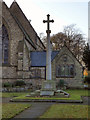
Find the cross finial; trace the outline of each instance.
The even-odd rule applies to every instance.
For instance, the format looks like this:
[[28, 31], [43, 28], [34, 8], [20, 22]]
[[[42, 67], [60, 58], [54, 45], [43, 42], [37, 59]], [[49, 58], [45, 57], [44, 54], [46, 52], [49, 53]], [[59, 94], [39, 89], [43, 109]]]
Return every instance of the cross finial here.
[[16, 0], [13, 1], [16, 2]]
[[46, 30], [47, 34], [49, 32], [50, 33], [51, 32], [50, 27], [50, 22], [52, 22], [53, 24], [54, 20], [50, 20], [50, 15], [48, 13], [47, 18], [47, 20], [43, 20], [43, 23], [46, 23], [47, 21], [47, 32]]

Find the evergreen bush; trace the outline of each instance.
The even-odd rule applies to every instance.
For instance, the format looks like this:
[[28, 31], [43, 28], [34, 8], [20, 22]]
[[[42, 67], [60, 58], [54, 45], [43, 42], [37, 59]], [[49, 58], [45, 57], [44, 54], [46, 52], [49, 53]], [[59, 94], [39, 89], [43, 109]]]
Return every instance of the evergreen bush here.
[[90, 76], [86, 76], [84, 80], [84, 83], [86, 83], [90, 84]]
[[21, 80], [16, 80], [18, 81], [15, 81], [13, 86], [22, 86], [26, 85], [25, 81]]
[[8, 82], [7, 82], [3, 84], [3, 87], [12, 87], [12, 83]]

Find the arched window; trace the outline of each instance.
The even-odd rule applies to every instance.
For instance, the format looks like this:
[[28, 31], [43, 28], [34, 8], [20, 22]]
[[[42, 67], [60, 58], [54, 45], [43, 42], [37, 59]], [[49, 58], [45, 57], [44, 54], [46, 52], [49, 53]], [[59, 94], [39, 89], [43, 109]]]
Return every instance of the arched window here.
[[8, 33], [6, 28], [3, 24], [2, 26], [2, 62], [5, 64], [9, 63], [8, 62], [8, 52], [9, 38]]
[[64, 64], [57, 66], [56, 74], [57, 72], [56, 76], [57, 74], [57, 77], [74, 77], [74, 65], [73, 64], [69, 65], [62, 65]]

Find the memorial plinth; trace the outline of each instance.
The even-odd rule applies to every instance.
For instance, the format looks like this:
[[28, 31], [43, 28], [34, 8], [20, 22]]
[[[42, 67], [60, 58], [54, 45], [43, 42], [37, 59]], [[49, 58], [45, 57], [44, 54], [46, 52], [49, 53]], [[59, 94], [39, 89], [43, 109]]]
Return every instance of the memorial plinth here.
[[46, 96], [50, 95], [48, 96], [53, 96], [55, 91], [56, 91], [56, 85], [55, 81], [51, 80], [47, 80], [42, 83], [42, 87], [40, 95]]

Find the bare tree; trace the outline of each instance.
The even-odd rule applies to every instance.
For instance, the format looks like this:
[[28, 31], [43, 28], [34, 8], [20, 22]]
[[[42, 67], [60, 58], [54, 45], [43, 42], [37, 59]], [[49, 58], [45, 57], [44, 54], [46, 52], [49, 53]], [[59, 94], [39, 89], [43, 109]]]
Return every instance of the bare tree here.
[[51, 37], [51, 41], [53, 44], [53, 49], [56, 50], [60, 50], [61, 48], [64, 44], [64, 43], [67, 39], [67, 36], [63, 33], [61, 32], [56, 34], [52, 36]]
[[44, 33], [40, 33], [39, 36], [42, 42], [43, 42], [46, 48], [46, 46], [47, 42], [46, 44], [47, 38], [48, 37], [44, 36]]
[[69, 48], [74, 54], [78, 59], [82, 59], [80, 58], [82, 57], [85, 44], [85, 40], [84, 36], [80, 30], [76, 28], [76, 25], [74, 24], [70, 24], [72, 25], [65, 26], [63, 30], [63, 32], [58, 33], [52, 36], [51, 39], [52, 43], [55, 43], [53, 45], [53, 49], [57, 50], [61, 49], [61, 48], [64, 44], [65, 43], [68, 48], [69, 46]]

